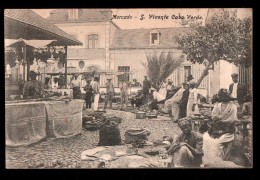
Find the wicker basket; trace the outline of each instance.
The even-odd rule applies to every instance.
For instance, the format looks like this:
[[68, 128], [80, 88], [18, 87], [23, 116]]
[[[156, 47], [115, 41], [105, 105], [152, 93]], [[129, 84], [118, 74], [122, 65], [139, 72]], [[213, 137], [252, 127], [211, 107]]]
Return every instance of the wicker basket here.
[[140, 111], [136, 113], [136, 119], [146, 119], [146, 112], [145, 112]]

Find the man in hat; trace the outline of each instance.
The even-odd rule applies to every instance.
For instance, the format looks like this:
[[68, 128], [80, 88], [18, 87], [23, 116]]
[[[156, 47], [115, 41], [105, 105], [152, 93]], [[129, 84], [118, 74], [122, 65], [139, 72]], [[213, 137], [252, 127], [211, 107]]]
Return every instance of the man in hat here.
[[89, 109], [91, 109], [92, 98], [93, 94], [93, 89], [91, 84], [91, 80], [90, 78], [86, 80], [87, 83], [85, 87], [84, 88], [84, 89], [86, 92], [85, 100], [86, 104], [86, 108]]
[[191, 83], [195, 83], [195, 81], [193, 77], [194, 76], [190, 74], [190, 75], [187, 76], [186, 83], [190, 84]]
[[41, 97], [44, 93], [44, 86], [42, 82], [37, 80], [36, 81], [37, 73], [33, 71], [30, 71], [29, 73], [30, 81], [25, 82], [23, 88], [23, 95], [25, 99], [30, 99], [37, 98]]
[[143, 90], [142, 88], [145, 99], [145, 103], [149, 102], [148, 101], [149, 90], [151, 87], [151, 83], [149, 79], [148, 81], [148, 76], [144, 76], [143, 86]]
[[231, 85], [230, 83], [229, 89], [229, 93], [231, 97], [234, 101], [237, 101], [241, 109], [242, 107], [244, 102], [244, 98], [247, 93], [247, 89], [246, 85], [239, 82], [238, 81], [238, 74], [236, 73], [235, 73], [231, 74], [231, 75], [233, 83]]
[[115, 91], [114, 93], [114, 86], [112, 82], [112, 78], [110, 77], [108, 77], [107, 80], [107, 82], [105, 86], [106, 88], [106, 94], [105, 98], [104, 111], [107, 107], [108, 100], [110, 103], [110, 107], [112, 110], [112, 102], [114, 95]]
[[177, 136], [172, 146], [169, 148], [168, 153], [172, 155], [173, 157], [173, 162], [175, 166], [176, 167], [199, 167], [202, 163], [202, 158], [204, 154], [203, 151], [203, 140], [202, 136], [198, 133], [193, 131], [192, 128], [191, 122], [189, 119], [183, 118], [178, 121], [178, 125], [182, 132], [181, 134]]

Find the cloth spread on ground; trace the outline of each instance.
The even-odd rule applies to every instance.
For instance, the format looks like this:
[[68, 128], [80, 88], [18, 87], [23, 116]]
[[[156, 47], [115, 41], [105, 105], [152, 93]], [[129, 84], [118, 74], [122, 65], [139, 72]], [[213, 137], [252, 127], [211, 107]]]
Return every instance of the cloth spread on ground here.
[[6, 115], [5, 119], [5, 123], [6, 129], [5, 128], [6, 136], [6, 144], [7, 146], [11, 146], [28, 145], [37, 142], [42, 139], [46, 137], [46, 117], [45, 104], [42, 102], [31, 102], [29, 103], [22, 103], [10, 104], [6, 104], [5, 109]]
[[[141, 152], [137, 153], [139, 154], [127, 153], [127, 150], [128, 146], [102, 146], [100, 147], [88, 150], [82, 152], [81, 159], [89, 162], [93, 168], [98, 168], [98, 165], [100, 161], [102, 161], [106, 163], [106, 168], [138, 168], [161, 167], [165, 167], [165, 164], [158, 156], [154, 157], [145, 155], [145, 153]], [[97, 152], [94, 154], [92, 153]]]
[[81, 133], [82, 127], [82, 110], [84, 101], [82, 100], [72, 100], [74, 101], [64, 102], [65, 101], [48, 102], [46, 103], [46, 107], [48, 118], [49, 123], [50, 135], [56, 137], [56, 138], [63, 137], [68, 137]]

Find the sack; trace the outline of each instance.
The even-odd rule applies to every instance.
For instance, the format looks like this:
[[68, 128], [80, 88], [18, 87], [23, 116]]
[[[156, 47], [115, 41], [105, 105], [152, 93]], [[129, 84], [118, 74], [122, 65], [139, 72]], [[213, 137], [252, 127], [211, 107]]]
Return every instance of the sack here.
[[124, 137], [125, 135], [125, 143], [127, 144], [131, 143], [135, 141], [147, 140], [147, 135], [148, 137], [151, 133], [150, 131], [144, 128], [142, 129], [135, 129], [131, 128], [131, 129], [126, 130]]
[[99, 132], [99, 141], [98, 145], [101, 146], [108, 146], [119, 145], [121, 142], [120, 130], [119, 129], [118, 124], [112, 121], [108, 121], [101, 125]]

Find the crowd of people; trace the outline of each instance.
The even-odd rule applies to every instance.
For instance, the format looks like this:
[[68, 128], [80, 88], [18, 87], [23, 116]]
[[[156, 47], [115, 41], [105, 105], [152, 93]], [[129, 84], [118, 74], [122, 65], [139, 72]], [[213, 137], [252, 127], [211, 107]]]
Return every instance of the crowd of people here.
[[[199, 114], [199, 106], [200, 100], [196, 82], [194, 81], [192, 76], [188, 76], [186, 82], [182, 83], [182, 87], [175, 87], [170, 80], [164, 83], [159, 91], [152, 87], [151, 82], [146, 75], [142, 85], [135, 80], [133, 84], [137, 85], [141, 88], [134, 97], [131, 98], [130, 102], [132, 107], [137, 108], [147, 104], [151, 111], [159, 110], [158, 104], [163, 104], [162, 112], [169, 114], [173, 121], [177, 123], [182, 132], [174, 141], [168, 151], [168, 153], [172, 155], [176, 166], [183, 166], [194, 167], [201, 165], [203, 154], [203, 142], [209, 138], [217, 139], [217, 143], [218, 149], [217, 156], [226, 161], [231, 159], [230, 154], [232, 150], [232, 144], [235, 139], [236, 130], [235, 123], [239, 116], [252, 116], [252, 110], [251, 97], [245, 85], [238, 82], [238, 74], [235, 73], [231, 75], [233, 82], [228, 89], [221, 88], [212, 100], [214, 107], [211, 113], [211, 121], [207, 132], [207, 136], [203, 136], [192, 130], [191, 122], [188, 117]], [[36, 80], [37, 74], [31, 70], [30, 75], [30, 81], [25, 82], [23, 89], [23, 96], [27, 98], [38, 97], [42, 96], [44, 93], [44, 89], [50, 89], [48, 78], [44, 85], [42, 82]], [[91, 79], [86, 80], [86, 86], [84, 86], [86, 106], [88, 109], [92, 108], [92, 101], [94, 101], [93, 106], [93, 110], [98, 110], [99, 106], [100, 93], [99, 78], [95, 77], [93, 83]], [[127, 107], [129, 102], [129, 88], [132, 86], [126, 81], [121, 81], [119, 84], [121, 104], [120, 109], [124, 111]], [[115, 88], [111, 78], [109, 76], [105, 85], [106, 91], [104, 105], [103, 109], [106, 110], [108, 102], [111, 109], [115, 92]], [[73, 99], [81, 99], [80, 81], [76, 74], [70, 84], [73, 91]]]

